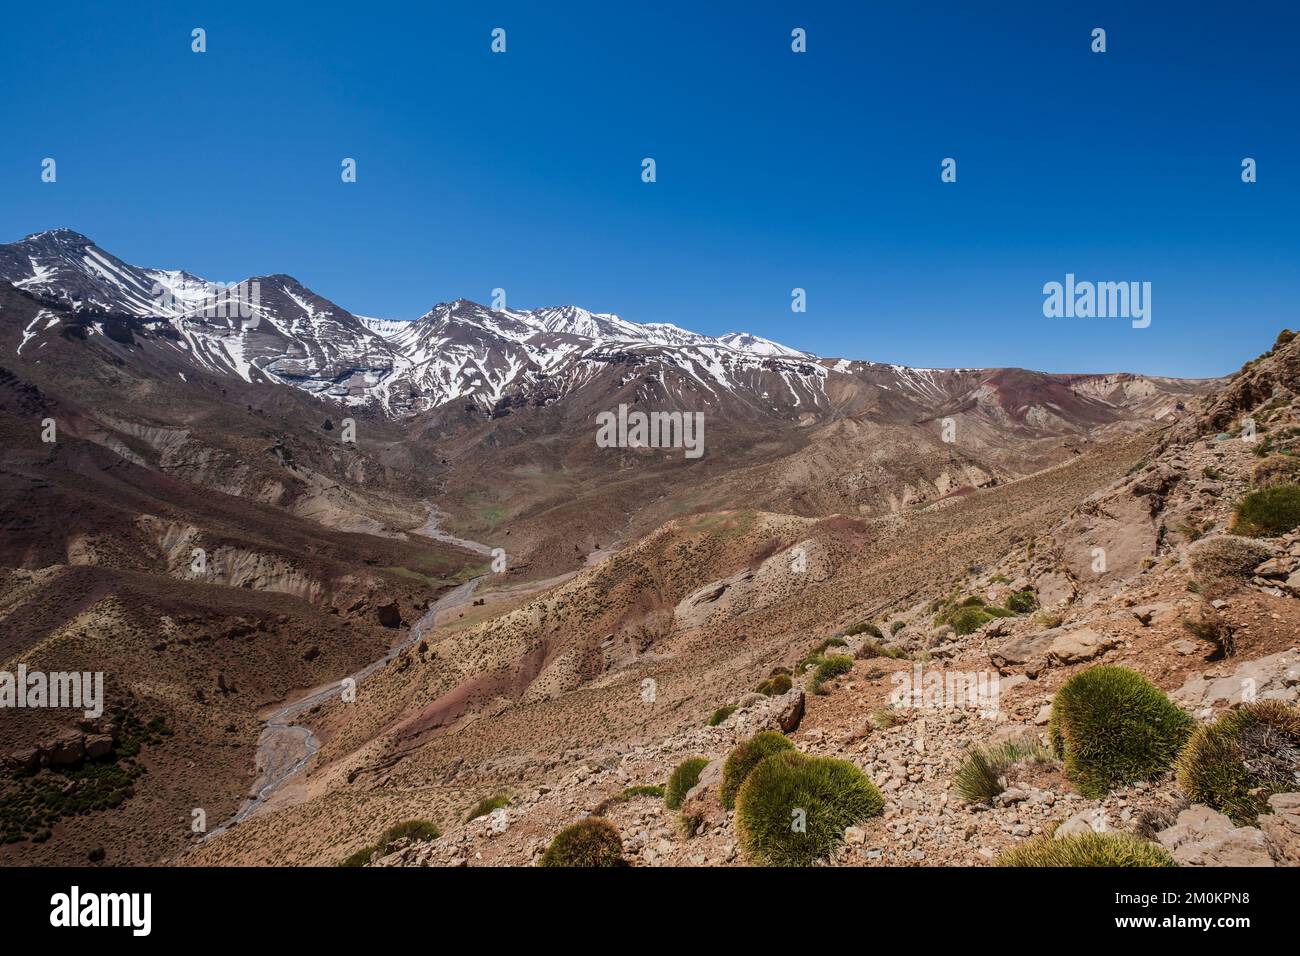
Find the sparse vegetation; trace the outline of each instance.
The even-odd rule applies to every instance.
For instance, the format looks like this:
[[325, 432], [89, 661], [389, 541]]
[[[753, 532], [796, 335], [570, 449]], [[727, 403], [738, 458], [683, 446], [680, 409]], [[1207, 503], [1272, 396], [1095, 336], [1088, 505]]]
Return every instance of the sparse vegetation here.
[[774, 731], [764, 731], [740, 743], [730, 752], [723, 767], [720, 794], [721, 803], [728, 809], [733, 809], [736, 796], [745, 779], [756, 765], [770, 755], [785, 750], [795, 750], [793, 744], [781, 733]]
[[715, 727], [719, 725], [737, 710], [737, 705], [726, 705], [714, 711], [707, 721], [708, 726]]
[[593, 811], [593, 816], [602, 817], [615, 805], [625, 803], [637, 798], [647, 798], [662, 799], [664, 794], [664, 787], [656, 785], [634, 785], [626, 788], [622, 791], [602, 801]]
[[879, 627], [871, 622], [863, 621], [849, 628], [845, 633], [849, 636], [854, 636], [865, 633], [876, 639], [882, 639], [883, 635]]
[[996, 861], [998, 867], [1172, 867], [1178, 865], [1163, 847], [1128, 834], [1111, 832], [1076, 835], [1056, 839], [1051, 835], [1041, 835], [1003, 853]]
[[119, 729], [112, 756], [97, 760], [88, 760], [78, 766], [39, 770], [33, 774], [18, 773], [0, 774], [0, 845], [29, 840], [40, 843], [52, 836], [52, 827], [64, 819], [99, 811], [115, 809], [135, 795], [135, 783], [146, 771], [135, 759], [145, 747], [157, 744], [173, 733], [159, 717], [143, 722], [128, 710], [115, 714]]
[[701, 773], [709, 762], [707, 758], [701, 757], [695, 757], [684, 761], [676, 767], [670, 777], [665, 790], [664, 801], [667, 808], [675, 810], [679, 809], [686, 795], [698, 782]]
[[849, 672], [853, 665], [853, 657], [846, 655], [838, 654], [823, 659], [817, 666], [808, 684], [809, 691], [816, 694], [824, 694], [823, 683]]
[[540, 865], [544, 867], [564, 867], [589, 868], [625, 866], [620, 835], [614, 824], [607, 819], [593, 816], [579, 821], [565, 828], [553, 840], [541, 858]]
[[1153, 778], [1169, 770], [1192, 729], [1193, 720], [1140, 674], [1122, 667], [1101, 665], [1076, 674], [1064, 683], [1054, 697], [1048, 729], [1054, 752], [1064, 761], [1064, 773], [1085, 797], [1099, 798], [1118, 786]]
[[1191, 801], [1207, 805], [1226, 814], [1240, 825], [1253, 824], [1258, 816], [1268, 810], [1267, 800], [1272, 794], [1295, 789], [1300, 767], [1300, 710], [1277, 701], [1259, 701], [1226, 713], [1213, 724], [1197, 728], [1177, 761], [1176, 769], [1179, 785]]
[[755, 692], [768, 696], [779, 696], [788, 692], [792, 686], [792, 680], [790, 676], [782, 673], [774, 675], [764, 680], [757, 685]]
[[867, 640], [861, 645], [855, 655], [856, 659], [868, 659], [874, 657], [883, 657], [891, 659], [904, 659], [907, 655], [901, 650], [894, 648], [887, 647], [874, 640]]
[[846, 761], [811, 757], [792, 751], [779, 752], [760, 761], [741, 786], [736, 802], [736, 823], [739, 840], [752, 861], [763, 865], [804, 866], [827, 854], [842, 841], [845, 828], [882, 812], [884, 802], [878, 790], [862, 772]]
[[1004, 602], [1004, 608], [1018, 615], [1028, 614], [1038, 607], [1037, 597], [1032, 590], [1026, 589], [1009, 594]]
[[[1233, 628], [1211, 604], [1204, 602], [1182, 619], [1182, 626], [1192, 635], [1202, 640], [1212, 643], [1216, 648], [1214, 659], [1221, 659], [1232, 655], [1235, 651], [1235, 637]], [[1198, 589], [1203, 595], [1205, 590]]]
[[1250, 538], [1236, 535], [1225, 534], [1201, 539], [1188, 549], [1188, 562], [1197, 584], [1197, 592], [1206, 595], [1226, 594], [1251, 578], [1254, 568], [1269, 558], [1272, 552], [1268, 547]]
[[894, 636], [905, 627], [905, 623], [901, 620], [894, 620], [890, 626], [890, 632], [891, 636]]
[[1051, 759], [1050, 753], [1036, 740], [1028, 738], [985, 746], [971, 746], [953, 778], [956, 788], [965, 800], [972, 803], [988, 804], [1007, 787], [1006, 774], [1013, 766], [1023, 763], [1041, 763]]
[[506, 806], [509, 801], [509, 795], [500, 792], [482, 800], [476, 805], [467, 818], [467, 822], [489, 814], [495, 810]]
[[368, 863], [376, 856], [384, 856], [394, 851], [398, 841], [404, 839], [413, 842], [427, 842], [437, 839], [441, 834], [439, 828], [429, 821], [413, 819], [395, 825], [385, 830], [374, 844], [358, 850], [346, 858], [339, 865], [343, 867], [361, 867]]
[[1253, 467], [1251, 477], [1252, 484], [1258, 488], [1264, 488], [1279, 484], [1300, 483], [1300, 458], [1288, 454], [1269, 455]]
[[1300, 525], [1300, 485], [1292, 483], [1280, 483], [1249, 493], [1236, 506], [1233, 529], [1236, 533], [1253, 537], [1279, 536], [1293, 530]]

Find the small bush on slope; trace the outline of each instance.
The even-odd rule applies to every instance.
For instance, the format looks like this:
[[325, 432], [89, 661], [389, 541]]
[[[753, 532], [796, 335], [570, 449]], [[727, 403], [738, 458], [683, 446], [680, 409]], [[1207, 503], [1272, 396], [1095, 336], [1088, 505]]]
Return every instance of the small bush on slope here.
[[468, 822], [491, 813], [495, 810], [506, 806], [510, 800], [506, 793], [497, 793], [490, 797], [485, 798], [478, 803], [466, 818]]
[[356, 851], [339, 864], [344, 867], [360, 867], [365, 865], [377, 854], [382, 857], [393, 851], [395, 843], [402, 838], [417, 842], [435, 841], [441, 834], [439, 829], [435, 824], [423, 820], [413, 819], [394, 825], [382, 833], [376, 844]]
[[1064, 762], [1064, 773], [1085, 797], [1099, 798], [1120, 785], [1151, 779], [1168, 770], [1191, 731], [1194, 722], [1162, 692], [1136, 672], [1118, 666], [1098, 666], [1073, 675], [1054, 696], [1048, 730], [1054, 751]]
[[715, 727], [722, 723], [737, 710], [737, 705], [727, 705], [714, 711], [708, 720], [708, 726]]
[[851, 671], [853, 664], [853, 657], [846, 655], [839, 654], [826, 658], [818, 665], [808, 685], [809, 689], [815, 694], [823, 694], [822, 684], [827, 681]]
[[736, 796], [746, 777], [759, 762], [772, 754], [785, 750], [794, 750], [793, 744], [782, 734], [776, 731], [764, 731], [740, 743], [730, 752], [723, 766], [720, 798], [726, 809], [733, 809]]
[[874, 638], [879, 639], [883, 638], [883, 634], [878, 626], [871, 622], [863, 621], [849, 628], [845, 633], [848, 636], [854, 636], [865, 633]]
[[1196, 542], [1188, 549], [1188, 561], [1201, 593], [1207, 594], [1230, 590], [1234, 585], [1247, 581], [1252, 577], [1254, 568], [1269, 558], [1272, 553], [1271, 549], [1249, 538], [1235, 535], [1216, 535]]
[[1090, 833], [1056, 839], [1049, 834], [1036, 837], [1019, 846], [1005, 852], [996, 860], [998, 867], [1170, 867], [1178, 865], [1163, 847], [1123, 833]]
[[1017, 614], [1028, 614], [1038, 607], [1036, 595], [1032, 590], [1022, 590], [1008, 595], [1004, 602], [1005, 609]]
[[1006, 742], [987, 746], [971, 746], [953, 778], [958, 791], [967, 802], [988, 804], [1006, 789], [1005, 775], [1013, 765], [1024, 762], [1044, 762], [1051, 756], [1036, 740]]
[[757, 685], [755, 692], [769, 696], [780, 696], [788, 692], [792, 686], [791, 677], [787, 674], [777, 674], [764, 680]]
[[1253, 824], [1260, 813], [1268, 812], [1268, 796], [1295, 789], [1300, 766], [1300, 710], [1276, 701], [1260, 701], [1226, 713], [1213, 724], [1197, 728], [1176, 763], [1178, 784], [1192, 802], [1205, 804], [1226, 814], [1240, 825]]
[[878, 790], [864, 774], [848, 762], [829, 758], [812, 758], [794, 751], [782, 751], [760, 761], [741, 786], [736, 803], [736, 823], [739, 840], [750, 858], [761, 865], [805, 866], [829, 853], [842, 840], [845, 828], [882, 812], [884, 802]]
[[1268, 487], [1276, 484], [1295, 483], [1300, 477], [1300, 459], [1292, 455], [1279, 455], [1267, 456], [1253, 468], [1251, 479], [1253, 485], [1260, 487]]
[[583, 868], [624, 866], [621, 839], [617, 829], [609, 820], [598, 817], [588, 817], [573, 824], [561, 831], [553, 840], [541, 858], [540, 865], [544, 867], [579, 867]]
[[1300, 485], [1285, 483], [1271, 486], [1248, 494], [1237, 504], [1233, 528], [1236, 533], [1253, 537], [1278, 536], [1293, 530], [1300, 525]]
[[665, 806], [674, 810], [679, 809], [683, 800], [688, 792], [695, 786], [703, 769], [707, 766], [709, 761], [701, 756], [683, 761], [672, 773], [665, 789]]

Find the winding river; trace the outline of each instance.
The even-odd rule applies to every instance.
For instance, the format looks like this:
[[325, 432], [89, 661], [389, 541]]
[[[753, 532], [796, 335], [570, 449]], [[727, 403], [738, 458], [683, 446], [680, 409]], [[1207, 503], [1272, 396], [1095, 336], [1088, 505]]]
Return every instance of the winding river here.
[[[384, 656], [353, 674], [309, 691], [277, 708], [267, 716], [258, 742], [256, 764], [260, 771], [256, 790], [233, 817], [207, 833], [203, 838], [204, 843], [247, 819], [266, 803], [304, 768], [320, 748], [320, 743], [310, 727], [295, 722], [307, 711], [341, 694], [346, 680], [351, 679], [357, 686], [416, 642], [434, 626], [440, 613], [470, 604], [476, 587], [485, 575], [480, 575], [452, 589], [433, 602], [403, 639], [393, 645]], [[426, 524], [415, 533], [483, 555], [491, 555], [492, 549], [482, 543], [456, 537], [440, 529], [439, 524], [446, 514], [433, 507]]]

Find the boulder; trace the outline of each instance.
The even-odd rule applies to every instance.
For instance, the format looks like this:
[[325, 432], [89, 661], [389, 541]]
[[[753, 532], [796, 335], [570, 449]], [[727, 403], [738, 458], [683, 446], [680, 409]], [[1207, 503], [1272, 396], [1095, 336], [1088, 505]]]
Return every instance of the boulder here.
[[77, 730], [66, 730], [41, 748], [47, 755], [49, 765], [53, 767], [71, 766], [80, 763], [85, 757], [85, 735]]
[[84, 741], [85, 755], [86, 759], [98, 759], [110, 755], [113, 750], [113, 739], [111, 735], [105, 734], [95, 734], [86, 736]]
[[1238, 706], [1253, 693], [1255, 700], [1277, 700], [1293, 705], [1300, 703], [1300, 655], [1295, 648], [1251, 661], [1242, 662], [1229, 671], [1223, 665], [1191, 677], [1170, 696], [1177, 703], [1196, 712], [1200, 716], [1208, 716], [1215, 708]]
[[1103, 808], [1097, 807], [1083, 810], [1070, 817], [1055, 830], [1053, 838], [1060, 839], [1074, 835], [1081, 835], [1094, 832], [1099, 833], [1107, 832], [1109, 828], [1109, 822], [1106, 812]]
[[1236, 827], [1228, 817], [1206, 806], [1196, 805], [1182, 811], [1172, 826], [1156, 834], [1157, 839], [1173, 856], [1180, 865], [1189, 866], [1220, 867], [1230, 866], [1271, 867], [1276, 865], [1270, 846], [1270, 842], [1262, 830], [1254, 827]]
[[375, 609], [378, 621], [383, 627], [393, 629], [400, 627], [404, 624], [399, 606], [395, 600], [381, 605], [377, 605]]
[[1047, 649], [1047, 659], [1060, 664], [1071, 664], [1092, 660], [1111, 648], [1115, 647], [1117, 642], [1086, 627], [1082, 627], [1061, 633]]

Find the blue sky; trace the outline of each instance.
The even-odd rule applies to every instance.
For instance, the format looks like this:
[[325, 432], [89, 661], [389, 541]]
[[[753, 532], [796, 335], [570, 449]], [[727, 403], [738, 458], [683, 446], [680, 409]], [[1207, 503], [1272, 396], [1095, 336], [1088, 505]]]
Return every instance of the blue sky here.
[[[714, 334], [743, 329], [823, 354], [929, 366], [1022, 366], [1057, 371], [1132, 371], [1199, 376], [1225, 373], [1267, 348], [1280, 327], [1300, 325], [1295, 292], [1300, 275], [1300, 72], [1294, 50], [1300, 15], [1285, 3], [607, 3], [303, 4], [296, 12], [264, 3], [95, 5], [70, 16], [65, 5], [19, 4], [6, 13], [0, 172], [0, 242], [58, 225], [78, 229], [126, 260], [231, 281], [256, 273], [287, 272], [355, 313], [410, 319], [457, 296], [485, 301], [501, 286], [515, 308], [567, 303]], [[1044, 318], [1042, 285], [1070, 272], [1085, 280], [1152, 282], [1152, 326], [1134, 331], [1124, 319]], [[40, 183], [40, 161], [57, 158], [58, 183]], [[808, 53], [790, 52], [791, 28], [807, 29]], [[790, 312], [791, 288], [807, 289], [808, 312]], [[1240, 182], [1244, 156], [1258, 160], [1259, 182]], [[489, 52], [492, 28], [507, 29], [507, 53]], [[190, 52], [192, 28], [207, 29], [208, 53]], [[957, 183], [940, 182], [942, 158], [957, 158]], [[358, 182], [340, 182], [342, 158], [357, 159]], [[1107, 29], [1107, 53], [1089, 51], [1094, 26]], [[641, 183], [641, 159], [656, 159], [658, 182]]]

